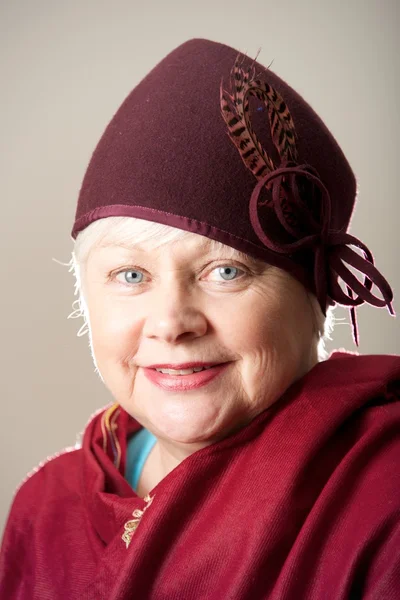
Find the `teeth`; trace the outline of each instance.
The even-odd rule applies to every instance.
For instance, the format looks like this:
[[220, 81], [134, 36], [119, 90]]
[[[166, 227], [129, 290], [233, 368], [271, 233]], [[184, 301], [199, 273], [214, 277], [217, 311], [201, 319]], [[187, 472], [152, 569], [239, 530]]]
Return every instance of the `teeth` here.
[[196, 367], [194, 368], [177, 370], [171, 369], [156, 369], [156, 371], [166, 374], [173, 375], [189, 375], [194, 373], [195, 372], [199, 372], [206, 369], [211, 368], [209, 367]]

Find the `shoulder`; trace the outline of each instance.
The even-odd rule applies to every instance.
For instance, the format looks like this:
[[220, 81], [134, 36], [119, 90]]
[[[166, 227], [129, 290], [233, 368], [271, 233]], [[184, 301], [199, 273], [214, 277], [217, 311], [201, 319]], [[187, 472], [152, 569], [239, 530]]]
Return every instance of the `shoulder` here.
[[[400, 458], [400, 357], [392, 355], [358, 355], [340, 351], [332, 354], [328, 360], [320, 363], [306, 375], [305, 381], [299, 383], [299, 396], [303, 399], [305, 411], [310, 410], [312, 429], [317, 436], [317, 427], [319, 422], [320, 431], [319, 435], [329, 440], [334, 451], [342, 452], [338, 474], [347, 472], [351, 473], [345, 487], [356, 481], [365, 481], [366, 489], [371, 497], [375, 497], [373, 491], [380, 488], [381, 492], [380, 500], [384, 499], [398, 511], [400, 507], [399, 501], [400, 481], [395, 475]], [[317, 420], [313, 422], [314, 414]]]
[[393, 401], [400, 398], [400, 356], [394, 355], [360, 355], [341, 350], [332, 353], [328, 359], [318, 364], [310, 373], [310, 383], [326, 389], [331, 388], [336, 389], [352, 387], [356, 393], [370, 398], [387, 394]]
[[67, 496], [76, 489], [80, 471], [82, 449], [78, 446], [66, 448], [55, 454], [48, 457], [28, 473], [15, 492], [11, 507], [8, 522], [17, 520], [20, 524], [25, 526], [28, 522], [32, 522], [33, 517], [42, 509], [44, 504], [63, 495]]
[[333, 368], [338, 366], [339, 364], [344, 365], [348, 368], [356, 371], [368, 367], [374, 374], [378, 374], [386, 372], [390, 373], [392, 371], [398, 373], [400, 366], [400, 355], [378, 354], [368, 354], [362, 355], [355, 352], [351, 352], [343, 349], [339, 349], [332, 352], [328, 359], [320, 364], [330, 364]]
[[[339, 352], [333, 354], [329, 360], [331, 368], [335, 367], [330, 375], [337, 378], [336, 390], [341, 387], [341, 392], [337, 397], [337, 402], [345, 402], [348, 397], [354, 410], [349, 413], [348, 418], [342, 425], [340, 432], [340, 440], [347, 436], [353, 441], [350, 452], [346, 457], [347, 465], [354, 475], [348, 481], [356, 481], [355, 472], [359, 482], [363, 481], [365, 485], [365, 497], [378, 506], [377, 515], [383, 515], [386, 508], [392, 508], [398, 521], [400, 508], [399, 496], [400, 488], [400, 480], [396, 475], [400, 458], [400, 357], [393, 355], [355, 355]], [[379, 489], [379, 494], [373, 493]]]
[[82, 518], [82, 451], [80, 447], [67, 448], [53, 456], [49, 457], [29, 473], [15, 493], [4, 531], [0, 552], [0, 587], [7, 598], [31, 598], [36, 575], [35, 571], [38, 559], [44, 561], [43, 546], [49, 544], [52, 549], [52, 539], [58, 539], [71, 529], [66, 522], [68, 514], [73, 515], [73, 521], [81, 528]]
[[[63, 505], [68, 505], [74, 511], [74, 499], [77, 495], [77, 485], [81, 461], [81, 448], [67, 448], [53, 456], [49, 457], [30, 472], [17, 489], [14, 496], [4, 531], [0, 554], [0, 587], [14, 586], [16, 579], [24, 579], [23, 570], [30, 569], [34, 562], [34, 550], [38, 536], [38, 531], [49, 530], [48, 523], [54, 526], [58, 522], [54, 518], [54, 513]], [[9, 597], [13, 597], [10, 591]]]
[[69, 503], [76, 504], [77, 499], [83, 495], [85, 490], [85, 461], [83, 448], [85, 437], [90, 436], [93, 427], [102, 417], [109, 405], [99, 409], [91, 415], [77, 441], [74, 446], [67, 447], [53, 455], [49, 456], [28, 473], [15, 492], [10, 511], [7, 526], [16, 521], [22, 524], [32, 523], [35, 518], [39, 516], [45, 511], [50, 511], [52, 506], [56, 507], [61, 503]]
[[327, 443], [324, 451], [320, 452], [322, 463], [328, 466], [330, 459], [335, 466], [324, 489], [324, 495], [330, 490], [327, 501], [333, 514], [337, 514], [337, 535], [344, 536], [339, 544], [344, 548], [349, 530], [354, 531], [354, 539], [359, 541], [362, 532], [364, 540], [369, 540], [362, 553], [374, 550], [376, 554], [394, 552], [400, 538], [400, 479], [397, 474], [400, 458], [400, 357], [392, 355], [360, 355], [343, 352], [334, 352], [326, 362], [317, 364], [315, 377], [310, 377], [308, 386], [304, 386], [308, 404], [323, 422], [321, 427]]

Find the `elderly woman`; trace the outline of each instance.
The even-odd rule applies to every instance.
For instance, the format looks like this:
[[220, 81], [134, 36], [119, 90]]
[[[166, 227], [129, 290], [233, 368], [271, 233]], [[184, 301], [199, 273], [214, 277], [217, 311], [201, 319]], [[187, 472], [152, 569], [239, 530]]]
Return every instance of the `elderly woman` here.
[[371, 251], [360, 241], [346, 232], [356, 199], [356, 177], [332, 135], [304, 99], [273, 72], [226, 45], [195, 38], [176, 48], [141, 81], [117, 111], [95, 150], [81, 188], [73, 231], [75, 272], [96, 369], [115, 401], [90, 419], [81, 446], [50, 459], [23, 483], [14, 500], [3, 541], [1, 560], [1, 599], [14, 599], [295, 600], [400, 599], [400, 482], [397, 474], [400, 457], [400, 358], [393, 356], [363, 356], [339, 351], [322, 361], [318, 348], [331, 307], [337, 303], [350, 307], [355, 342], [358, 338], [355, 309], [364, 302], [392, 311], [392, 289], [374, 265]]

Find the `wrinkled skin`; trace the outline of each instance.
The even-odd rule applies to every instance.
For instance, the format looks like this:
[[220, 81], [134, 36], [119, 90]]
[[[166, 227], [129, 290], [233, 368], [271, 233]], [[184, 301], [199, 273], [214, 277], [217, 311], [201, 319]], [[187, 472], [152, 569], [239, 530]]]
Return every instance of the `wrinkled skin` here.
[[[283, 392], [317, 363], [317, 341], [309, 298], [303, 286], [284, 271], [235, 252], [232, 248], [212, 249], [207, 238], [192, 234], [187, 238], [150, 249], [143, 245], [134, 249], [113, 244], [93, 247], [82, 270], [83, 293], [88, 310], [92, 351], [96, 365], [105, 384], [117, 402], [159, 439], [152, 456], [157, 463], [158, 480], [189, 454], [228, 435], [244, 425], [279, 399]], [[231, 362], [226, 370], [206, 386], [180, 393], [162, 390], [144, 376], [142, 367], [162, 363], [183, 363], [192, 361]]]

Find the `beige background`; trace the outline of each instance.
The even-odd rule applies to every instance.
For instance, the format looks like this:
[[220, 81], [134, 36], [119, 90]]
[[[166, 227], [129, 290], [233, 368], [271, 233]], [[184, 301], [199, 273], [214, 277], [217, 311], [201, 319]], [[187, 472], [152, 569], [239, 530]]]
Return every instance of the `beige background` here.
[[[132, 87], [172, 48], [193, 37], [204, 37], [233, 46], [254, 56], [261, 45], [260, 62], [269, 64], [310, 102], [337, 138], [354, 169], [359, 183], [359, 203], [350, 230], [372, 248], [377, 264], [399, 294], [400, 288], [398, 261], [399, 178], [399, 0], [297, 1], [252, 0], [248, 11], [243, 0], [218, 0], [154, 2], [118, 1], [2, 0], [0, 6], [1, 118], [1, 236], [1, 405], [2, 423], [0, 443], [1, 479], [0, 532], [17, 484], [42, 459], [75, 442], [76, 433], [81, 431], [92, 411], [111, 400], [92, 367], [86, 338], [76, 338], [79, 322], [67, 319], [73, 299], [73, 280], [67, 269], [52, 261], [52, 257], [68, 263], [72, 246], [69, 234], [73, 220], [77, 194], [90, 155], [108, 121]], [[391, 318], [386, 311], [364, 306], [358, 311], [361, 336], [360, 353], [400, 353], [400, 320]], [[346, 311], [336, 312], [347, 320], [337, 325], [330, 348], [353, 348]]]

